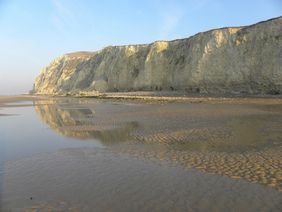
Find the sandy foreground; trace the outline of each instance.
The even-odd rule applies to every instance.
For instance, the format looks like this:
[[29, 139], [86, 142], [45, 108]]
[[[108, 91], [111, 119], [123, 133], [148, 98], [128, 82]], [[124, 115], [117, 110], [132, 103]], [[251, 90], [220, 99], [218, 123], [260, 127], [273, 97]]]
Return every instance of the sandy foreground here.
[[[260, 199], [252, 204], [257, 209], [269, 204], [268, 209], [275, 209], [279, 211], [281, 199], [282, 183], [281, 125], [282, 107], [282, 98], [278, 96], [235, 97], [197, 96], [187, 96], [142, 92], [132, 93], [108, 93], [97, 97], [58, 97], [36, 96], [0, 96], [0, 115], [4, 107], [18, 107], [33, 106], [34, 111], [43, 123], [59, 135], [67, 139], [78, 139], [80, 143], [93, 139], [99, 141], [105, 148], [101, 150], [88, 148], [76, 149], [65, 149], [61, 152], [50, 155], [40, 155], [34, 159], [30, 158], [8, 162], [6, 179], [10, 180], [5, 185], [6, 191], [13, 191], [17, 194], [24, 193], [29, 190], [33, 193], [40, 193], [41, 189], [37, 190], [36, 183], [26, 184], [32, 172], [35, 180], [40, 176], [48, 176], [49, 171], [43, 172], [40, 167], [47, 167], [54, 169], [53, 173], [56, 177], [54, 183], [54, 191], [59, 192], [63, 195], [71, 193], [70, 188], [66, 182], [65, 176], [73, 176], [68, 183], [75, 181], [76, 189], [82, 191], [82, 201], [101, 185], [95, 206], [101, 202], [112, 202], [108, 199], [109, 193], [105, 188], [115, 186], [118, 179], [128, 179], [118, 183], [127, 186], [126, 192], [140, 190], [137, 182], [133, 181], [143, 169], [144, 173], [142, 188], [149, 183], [148, 188], [156, 186], [160, 190], [170, 183], [172, 192], [176, 195], [177, 183], [181, 182], [185, 183], [182, 197], [187, 197], [188, 187], [193, 184], [199, 185], [190, 189], [194, 194], [198, 192], [200, 196], [205, 189], [215, 190], [215, 183], [226, 192], [221, 198], [226, 197], [227, 205], [219, 205], [215, 207], [237, 207], [236, 202], [250, 202], [235, 193], [249, 194], [252, 199]], [[30, 211], [35, 208], [69, 208], [76, 198], [67, 203], [45, 202], [29, 207]], [[215, 204], [211, 199], [219, 197], [211, 192], [206, 195], [203, 201], [208, 201], [208, 208]], [[39, 180], [39, 188], [45, 187], [48, 191], [51, 183], [40, 184], [49, 180], [52, 176]], [[174, 167], [171, 174], [150, 174], [162, 170], [157, 164], [161, 164], [163, 171], [167, 173], [169, 167]], [[193, 170], [199, 171], [193, 183], [187, 180]], [[102, 175], [95, 183], [85, 185], [85, 182], [92, 182], [93, 178], [89, 173], [95, 173], [95, 176]], [[112, 176], [114, 172], [118, 175], [114, 178], [101, 184], [101, 179]], [[156, 197], [166, 196], [157, 194], [150, 199], [163, 205], [166, 201], [158, 201]], [[90, 193], [83, 193], [84, 186], [88, 187], [94, 185]], [[143, 199], [129, 194], [128, 199], [133, 198], [135, 202]], [[144, 172], [148, 169], [147, 162], [155, 164], [149, 172]], [[178, 173], [177, 181], [169, 178], [173, 173]], [[168, 177], [166, 183], [157, 186], [157, 182]], [[34, 169], [34, 161], [44, 163]], [[44, 131], [34, 131], [44, 138]], [[84, 206], [74, 205], [79, 212]], [[81, 178], [81, 173], [87, 173], [86, 178]], [[7, 108], [15, 111], [21, 108]], [[56, 189], [58, 185], [62, 185], [61, 190]], [[193, 207], [200, 208], [200, 202]], [[63, 161], [58, 169], [58, 161]], [[11, 195], [11, 203], [16, 195]], [[152, 177], [157, 179], [150, 184]], [[123, 164], [126, 170], [121, 172]], [[244, 209], [248, 206], [240, 203]], [[70, 157], [75, 162], [69, 163]], [[195, 198], [196, 203], [202, 198]], [[148, 196], [150, 192], [141, 193]], [[174, 198], [168, 194], [167, 199]], [[131, 159], [124, 161], [123, 157]], [[101, 197], [105, 201], [98, 201]], [[6, 196], [8, 206], [9, 200]], [[78, 173], [73, 175], [74, 171]]]
[[[106, 101], [92, 107], [89, 99], [76, 99], [79, 104], [86, 105], [90, 103], [86, 118], [83, 112], [68, 110], [63, 110], [59, 103], [50, 104], [46, 106], [34, 106], [41, 119], [62, 135], [86, 139], [92, 136], [107, 143], [118, 137], [125, 141], [129, 135], [130, 144], [134, 141], [138, 144], [142, 143], [151, 146], [141, 154], [146, 158], [154, 158], [158, 160], [167, 159], [176, 162], [184, 167], [192, 167], [203, 171], [227, 176], [236, 179], [244, 179], [250, 182], [259, 183], [281, 190], [282, 173], [280, 169], [281, 165], [281, 148], [280, 144], [281, 132], [281, 98], [250, 98], [204, 97], [182, 97], [180, 102], [163, 103], [154, 97], [140, 96], [142, 101], [135, 106], [130, 106], [131, 102], [127, 100], [128, 96], [124, 94], [116, 104], [112, 105], [112, 101]], [[117, 151], [140, 156], [140, 149], [130, 145], [125, 149]], [[151, 145], [157, 145], [173, 148], [159, 155], [159, 149], [155, 152]], [[159, 97], [169, 101], [173, 97]], [[79, 125], [70, 124], [79, 121]], [[186, 147], [190, 151], [183, 151]]]

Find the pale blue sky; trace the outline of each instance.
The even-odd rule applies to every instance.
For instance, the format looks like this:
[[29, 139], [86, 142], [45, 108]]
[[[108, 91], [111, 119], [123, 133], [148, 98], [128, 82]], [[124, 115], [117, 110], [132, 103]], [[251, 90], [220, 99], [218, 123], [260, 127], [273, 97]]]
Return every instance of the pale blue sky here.
[[234, 1], [224, 0], [109, 0], [18, 0], [0, 0], [0, 94], [10, 94], [23, 93], [31, 89], [35, 78], [43, 67], [56, 57], [67, 52], [84, 50], [94, 51], [109, 45], [147, 43], [163, 39], [169, 40], [179, 38], [188, 37], [201, 31], [227, 26], [236, 26], [247, 25], [282, 15], [282, 0], [238, 0]]

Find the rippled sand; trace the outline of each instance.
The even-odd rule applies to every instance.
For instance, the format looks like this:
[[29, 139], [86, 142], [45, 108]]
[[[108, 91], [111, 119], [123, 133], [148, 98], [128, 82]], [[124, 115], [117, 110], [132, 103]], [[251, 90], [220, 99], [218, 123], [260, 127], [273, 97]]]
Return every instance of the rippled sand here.
[[[207, 174], [196, 170], [187, 171], [180, 166], [164, 161], [157, 161], [153, 162], [130, 157], [133, 152], [129, 155], [107, 149], [79, 148], [81, 149], [65, 149], [53, 154], [45, 154], [7, 163], [6, 168], [6, 176], [3, 188], [6, 194], [3, 201], [4, 207], [24, 208], [26, 212], [35, 210], [44, 211], [57, 210], [84, 211], [182, 211], [271, 211], [281, 211], [281, 193], [273, 189], [239, 180], [234, 180], [224, 176]], [[25, 194], [24, 197], [18, 194]]]
[[[98, 141], [102, 147], [96, 148], [64, 148], [51, 153], [34, 155], [20, 159], [5, 162], [2, 187], [3, 193], [2, 202], [3, 208], [25, 209], [23, 211], [50, 211], [54, 210], [71, 211], [92, 211], [93, 207], [100, 211], [196, 211], [282, 211], [282, 99], [239, 99], [203, 101], [200, 103], [196, 101], [178, 102], [107, 100], [97, 100], [89, 98], [58, 98], [37, 100], [32, 103], [40, 120], [57, 134], [69, 140], [75, 139], [79, 142], [89, 143]], [[51, 144], [58, 140], [50, 139]]]
[[[187, 167], [192, 167], [208, 172], [224, 175], [236, 179], [242, 178], [248, 181], [267, 185], [282, 191], [282, 170], [281, 166], [282, 158], [281, 150], [282, 138], [282, 108], [280, 104], [267, 105], [261, 104], [229, 104], [217, 103], [217, 104], [153, 103], [148, 104], [132, 102], [114, 102], [96, 103], [91, 106], [86, 103], [82, 105], [62, 106], [54, 104], [43, 106], [36, 106], [37, 111], [45, 122], [60, 133], [69, 136], [88, 138], [92, 137], [100, 139], [105, 143], [113, 143], [126, 142], [132, 144], [146, 144], [147, 148], [142, 152], [139, 145], [124, 145], [117, 151], [122, 151], [147, 158], [152, 158], [169, 160]], [[151, 148], [153, 144], [157, 148]]]

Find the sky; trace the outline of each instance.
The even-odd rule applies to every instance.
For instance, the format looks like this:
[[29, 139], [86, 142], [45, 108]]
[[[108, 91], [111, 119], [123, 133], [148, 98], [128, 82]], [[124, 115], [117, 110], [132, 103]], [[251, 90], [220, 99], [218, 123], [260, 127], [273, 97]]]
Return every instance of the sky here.
[[102, 0], [0, 0], [0, 95], [6, 95], [26, 93], [31, 89], [34, 81], [40, 70], [58, 56], [69, 52], [80, 51], [95, 51], [110, 45], [150, 43], [156, 40], [169, 40], [188, 37], [202, 31], [228, 26], [242, 26], [252, 24], [282, 15], [282, 0], [238, 0], [234, 1], [224, 0]]

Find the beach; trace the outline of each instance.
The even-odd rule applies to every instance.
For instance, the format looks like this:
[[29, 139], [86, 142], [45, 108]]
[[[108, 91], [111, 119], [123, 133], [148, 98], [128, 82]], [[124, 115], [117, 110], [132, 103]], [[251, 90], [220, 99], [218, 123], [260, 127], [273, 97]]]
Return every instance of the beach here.
[[135, 209], [167, 211], [176, 210], [226, 210], [237, 211], [243, 209], [249, 211], [280, 211], [282, 200], [282, 128], [282, 99], [275, 97], [227, 97], [148, 95], [136, 94], [107, 94], [107, 98], [75, 97], [55, 97], [33, 96], [0, 97], [0, 125], [4, 136], [1, 140], [2, 153], [0, 170], [1, 188], [1, 204], [4, 211], [24, 207], [26, 211], [56, 209], [79, 211], [90, 211], [94, 206], [98, 210], [110, 210], [114, 208], [118, 211]]

